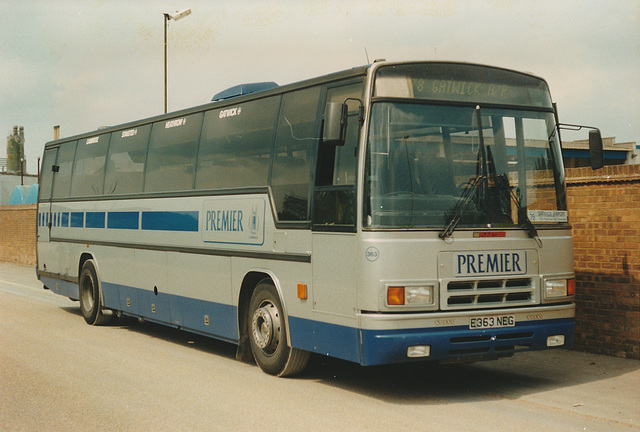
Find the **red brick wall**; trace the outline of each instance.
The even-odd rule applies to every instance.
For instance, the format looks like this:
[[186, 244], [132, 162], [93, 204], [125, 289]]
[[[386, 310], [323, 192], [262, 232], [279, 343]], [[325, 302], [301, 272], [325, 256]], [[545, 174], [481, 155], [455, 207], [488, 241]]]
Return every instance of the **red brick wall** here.
[[609, 166], [597, 171], [586, 168], [567, 169], [567, 190], [570, 222], [573, 226], [576, 282], [576, 336], [575, 347], [593, 352], [636, 359], [640, 358], [640, 165], [624, 165], [620, 166]]
[[0, 261], [10, 262], [25, 265], [36, 265], [36, 216], [37, 211], [35, 203], [28, 205], [22, 205], [0, 206]]

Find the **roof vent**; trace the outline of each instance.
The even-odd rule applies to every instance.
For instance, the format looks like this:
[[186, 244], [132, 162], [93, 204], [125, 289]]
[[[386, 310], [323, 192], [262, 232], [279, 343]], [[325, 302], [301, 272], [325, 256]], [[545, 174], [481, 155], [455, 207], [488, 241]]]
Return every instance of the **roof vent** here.
[[211, 101], [218, 101], [232, 98], [248, 94], [268, 90], [279, 86], [274, 82], [261, 82], [259, 83], [253, 83], [241, 84], [227, 89], [214, 95]]

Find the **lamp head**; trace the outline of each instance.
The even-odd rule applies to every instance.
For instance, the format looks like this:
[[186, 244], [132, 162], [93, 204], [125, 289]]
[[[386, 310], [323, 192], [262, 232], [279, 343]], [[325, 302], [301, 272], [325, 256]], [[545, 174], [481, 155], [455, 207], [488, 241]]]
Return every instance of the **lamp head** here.
[[173, 20], [176, 21], [187, 16], [187, 15], [191, 14], [191, 10], [192, 9], [189, 8], [179, 11], [174, 12], [176, 13], [170, 14], [165, 14], [168, 18]]

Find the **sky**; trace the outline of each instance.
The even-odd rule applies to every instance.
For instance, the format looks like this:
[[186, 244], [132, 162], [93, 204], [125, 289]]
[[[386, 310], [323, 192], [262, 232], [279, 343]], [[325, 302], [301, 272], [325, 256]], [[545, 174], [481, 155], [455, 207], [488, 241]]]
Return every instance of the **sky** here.
[[[0, 131], [10, 136], [14, 125], [25, 126], [27, 171], [34, 174], [45, 143], [53, 139], [53, 126], [60, 125], [62, 138], [164, 113], [164, 14], [191, 7], [192, 14], [178, 21], [168, 22], [168, 110], [173, 111], [207, 103], [215, 93], [240, 83], [274, 81], [281, 85], [363, 65], [380, 58], [392, 61], [415, 60], [449, 60], [487, 64], [529, 72], [547, 79], [562, 122], [598, 126], [605, 137], [615, 136], [617, 142], [640, 142], [640, 0], [348, 0], [0, 0], [3, 19], [0, 28]], [[6, 138], [0, 143], [0, 157], [6, 156]]]

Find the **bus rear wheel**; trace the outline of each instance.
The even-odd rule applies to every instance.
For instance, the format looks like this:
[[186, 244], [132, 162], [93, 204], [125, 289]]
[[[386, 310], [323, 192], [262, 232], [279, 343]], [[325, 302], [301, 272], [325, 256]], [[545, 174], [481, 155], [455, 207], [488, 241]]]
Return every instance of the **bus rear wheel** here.
[[284, 377], [299, 374], [305, 367], [309, 358], [309, 352], [289, 347], [287, 343], [287, 330], [282, 305], [274, 285], [270, 280], [263, 280], [256, 287], [250, 300], [247, 326], [249, 333], [249, 341], [254, 358], [259, 367], [268, 374]]
[[88, 324], [93, 325], [104, 325], [109, 323], [112, 319], [113, 315], [104, 313], [100, 294], [99, 285], [95, 264], [93, 260], [87, 260], [83, 265], [80, 274], [78, 283], [79, 287], [80, 307], [83, 317]]

